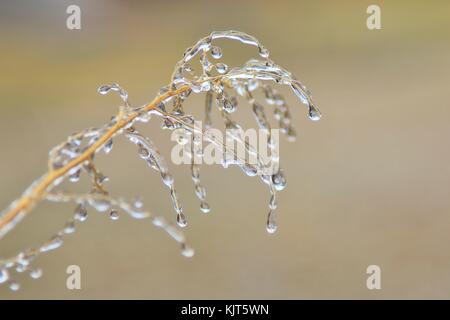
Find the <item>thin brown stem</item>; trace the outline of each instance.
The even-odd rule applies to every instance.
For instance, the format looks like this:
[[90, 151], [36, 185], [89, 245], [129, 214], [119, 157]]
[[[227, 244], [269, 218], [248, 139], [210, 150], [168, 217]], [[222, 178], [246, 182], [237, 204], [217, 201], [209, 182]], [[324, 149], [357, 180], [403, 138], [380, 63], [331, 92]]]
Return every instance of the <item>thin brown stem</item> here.
[[43, 200], [45, 193], [49, 191], [56, 180], [64, 176], [72, 169], [78, 166], [92, 157], [92, 155], [102, 148], [104, 144], [108, 142], [116, 133], [138, 117], [140, 113], [149, 111], [156, 108], [159, 103], [172, 96], [174, 96], [189, 90], [188, 85], [175, 90], [168, 91], [164, 94], [157, 97], [151, 102], [147, 104], [141, 109], [130, 114], [126, 118], [118, 117], [117, 123], [113, 126], [94, 143], [81, 154], [62, 167], [57, 169], [51, 169], [33, 186], [23, 195], [12, 204], [8, 211], [4, 212], [0, 217], [0, 239], [6, 234], [30, 212], [36, 204]]

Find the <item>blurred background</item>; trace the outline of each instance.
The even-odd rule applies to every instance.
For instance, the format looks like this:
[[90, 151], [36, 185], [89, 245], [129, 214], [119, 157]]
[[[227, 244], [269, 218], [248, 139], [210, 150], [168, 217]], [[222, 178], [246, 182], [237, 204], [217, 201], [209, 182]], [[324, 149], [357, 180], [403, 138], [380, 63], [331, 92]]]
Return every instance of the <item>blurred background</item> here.
[[[279, 231], [272, 236], [265, 232], [268, 192], [257, 178], [247, 178], [238, 168], [203, 167], [201, 175], [212, 207], [210, 216], [200, 213], [187, 166], [171, 166], [180, 197], [190, 223], [185, 233], [197, 253], [193, 259], [182, 258], [174, 241], [147, 221], [137, 221], [123, 215], [117, 222], [95, 212], [65, 242], [63, 247], [39, 258], [34, 264], [43, 268], [44, 277], [36, 282], [23, 274], [16, 275], [23, 288], [16, 293], [0, 285], [0, 299], [92, 299], [309, 299], [450, 298], [450, 165], [450, 89], [450, 2], [446, 1], [218, 1], [0, 1], [0, 113], [0, 207], [5, 207], [46, 170], [48, 150], [73, 132], [105, 123], [116, 111], [120, 101], [114, 96], [100, 97], [95, 90], [102, 84], [117, 82], [127, 89], [132, 103], [138, 105], [152, 100], [159, 88], [168, 83], [175, 62], [180, 59], [185, 49], [214, 30], [237, 29], [256, 36], [270, 51], [272, 59], [297, 75], [311, 90], [324, 116], [318, 123], [307, 120], [306, 108], [285, 90], [299, 136], [294, 144], [282, 139], [281, 157], [289, 185], [279, 196]], [[135, 147], [118, 139], [111, 155], [98, 157], [99, 167], [112, 180], [107, 184], [112, 194], [130, 197], [142, 195], [146, 206], [154, 212], [175, 219], [168, 192], [157, 176], [138, 157]], [[7, 257], [50, 238], [72, 214], [73, 206], [43, 204], [0, 242], [0, 256]], [[157, 118], [141, 129], [155, 141], [168, 159], [172, 145], [169, 133], [161, 130]], [[82, 290], [66, 290], [66, 267], [73, 264], [82, 267]], [[81, 30], [66, 29], [66, 7], [72, 3], [81, 7]], [[381, 290], [366, 289], [366, 268], [373, 264], [381, 266]], [[367, 30], [368, 5], [380, 5], [382, 30]], [[251, 52], [239, 46], [223, 44], [224, 55], [243, 63]], [[189, 100], [189, 111], [200, 116], [204, 106], [201, 97]], [[253, 125], [250, 112], [240, 108], [241, 122]]]

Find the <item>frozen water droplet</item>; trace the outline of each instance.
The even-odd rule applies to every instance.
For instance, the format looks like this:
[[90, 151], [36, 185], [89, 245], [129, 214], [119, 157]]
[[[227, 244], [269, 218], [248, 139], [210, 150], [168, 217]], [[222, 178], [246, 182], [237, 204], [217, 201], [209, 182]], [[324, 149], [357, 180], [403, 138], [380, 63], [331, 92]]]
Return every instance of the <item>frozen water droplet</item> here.
[[228, 99], [224, 99], [223, 104], [223, 110], [228, 113], [232, 113], [236, 111], [236, 104], [232, 104], [234, 103], [232, 101]]
[[20, 288], [20, 284], [16, 281], [12, 280], [9, 282], [9, 286], [10, 290], [14, 291], [18, 291]]
[[218, 73], [223, 74], [227, 72], [228, 68], [228, 66], [226, 64], [222, 63], [217, 63], [216, 65], [216, 69]]
[[16, 272], [20, 273], [24, 272], [27, 268], [27, 266], [22, 264], [18, 264], [20, 265], [17, 265], [16, 270], [15, 268]]
[[104, 212], [108, 210], [110, 208], [111, 204], [108, 200], [102, 199], [91, 199], [89, 202], [89, 204], [99, 212]]
[[162, 176], [163, 183], [167, 186], [169, 187], [173, 185], [174, 178], [173, 177], [170, 173], [164, 173]]
[[200, 206], [201, 211], [204, 213], [209, 213], [210, 211], [210, 207], [208, 203], [204, 202], [202, 202]]
[[111, 139], [107, 141], [103, 147], [103, 151], [107, 154], [111, 152], [113, 145], [113, 140]]
[[276, 174], [272, 175], [272, 181], [276, 190], [279, 191], [283, 190], [286, 186], [287, 182], [286, 183], [286, 179], [282, 170], [279, 170]]
[[148, 149], [141, 145], [140, 146], [138, 150], [138, 153], [141, 158], [144, 159], [148, 159], [150, 155], [150, 153]]
[[9, 273], [7, 269], [0, 269], [0, 284], [4, 283], [9, 280]]
[[191, 88], [194, 93], [200, 93], [202, 90], [202, 86], [198, 83], [194, 82], [191, 84]]
[[42, 277], [43, 272], [42, 269], [38, 268], [30, 270], [30, 277], [34, 279], [38, 279]]
[[97, 91], [98, 91], [98, 93], [102, 95], [106, 95], [111, 89], [111, 86], [107, 85], [103, 85], [99, 87]]
[[259, 55], [264, 58], [268, 58], [269, 56], [269, 51], [265, 48], [263, 46], [259, 46]]
[[75, 233], [75, 225], [74, 221], [69, 221], [69, 223], [68, 221], [64, 227], [64, 233], [69, 234], [73, 233], [74, 231]]
[[206, 92], [211, 90], [211, 82], [209, 81], [205, 81], [200, 84], [201, 90], [201, 91]]
[[141, 198], [139, 197], [137, 197], [134, 201], [133, 203], [134, 207], [139, 209], [143, 208], [144, 203], [143, 202]]
[[137, 117], [138, 121], [145, 123], [149, 122], [151, 118], [151, 113], [149, 112], [145, 112], [141, 114]]
[[275, 211], [271, 210], [268, 215], [266, 229], [269, 234], [272, 234], [276, 232], [277, 230], [276, 216]]
[[212, 57], [215, 59], [220, 59], [222, 56], [222, 52], [220, 47], [212, 47], [211, 52]]
[[74, 182], [78, 182], [80, 180], [81, 170], [81, 169], [78, 169], [75, 173], [71, 174], [69, 178], [70, 181], [76, 183]]
[[49, 251], [54, 250], [62, 246], [63, 242], [62, 236], [56, 235], [48, 242], [45, 244], [40, 248], [40, 252], [45, 252]]
[[194, 253], [195, 253], [194, 249], [187, 245], [183, 243], [182, 246], [182, 252], [181, 252], [183, 256], [188, 257], [188, 258], [193, 257]]
[[182, 227], [183, 228], [187, 226], [187, 221], [183, 213], [178, 213], [177, 216], [177, 222], [178, 226]]
[[320, 120], [321, 116], [321, 113], [319, 109], [312, 104], [310, 104], [309, 107], [309, 118], [314, 121], [316, 121]]
[[117, 210], [111, 210], [109, 214], [110, 218], [110, 219], [114, 221], [119, 219], [120, 216]]
[[77, 206], [75, 210], [74, 217], [77, 220], [81, 222], [86, 221], [88, 214], [85, 206], [81, 204]]
[[249, 164], [246, 164], [242, 166], [242, 169], [246, 175], [252, 177], [257, 175], [258, 171], [257, 167]]

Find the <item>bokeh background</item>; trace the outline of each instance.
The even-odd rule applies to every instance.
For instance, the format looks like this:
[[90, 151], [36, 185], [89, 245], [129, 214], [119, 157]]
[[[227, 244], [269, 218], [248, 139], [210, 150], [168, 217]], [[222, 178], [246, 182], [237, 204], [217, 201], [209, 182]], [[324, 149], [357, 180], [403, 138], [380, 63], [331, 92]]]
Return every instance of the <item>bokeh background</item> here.
[[[266, 299], [339, 298], [349, 299], [410, 298], [450, 298], [450, 103], [450, 2], [446, 1], [118, 1], [27, 1], [0, 1], [0, 207], [5, 207], [46, 169], [47, 151], [74, 131], [104, 123], [117, 111], [118, 97], [97, 95], [96, 89], [100, 84], [118, 82], [128, 90], [132, 102], [137, 105], [151, 100], [160, 87], [168, 83], [173, 66], [187, 47], [214, 30], [236, 29], [257, 36], [271, 52], [272, 59], [295, 73], [309, 87], [324, 115], [318, 124], [307, 120], [305, 108], [286, 90], [299, 138], [295, 144], [282, 140], [281, 155], [289, 186], [280, 195], [278, 233], [269, 236], [265, 230], [268, 195], [264, 185], [235, 168], [225, 170], [217, 166], [203, 168], [202, 175], [212, 209], [210, 216], [200, 213], [187, 167], [172, 166], [176, 185], [191, 225], [185, 230], [190, 243], [197, 251], [193, 260], [182, 257], [174, 241], [145, 221], [136, 221], [124, 216], [116, 222], [94, 212], [65, 243], [63, 247], [38, 259], [35, 264], [44, 269], [44, 277], [36, 282], [25, 275], [16, 275], [23, 288], [15, 293], [1, 285], [0, 299], [76, 299], [80, 298], [171, 299], [261, 298]], [[141, 194], [147, 206], [156, 213], [173, 218], [170, 199], [156, 172], [151, 172], [137, 156], [135, 147], [118, 140], [111, 155], [99, 158], [100, 167], [110, 178], [110, 192], [129, 197]], [[0, 255], [5, 257], [48, 239], [71, 216], [73, 208], [68, 205], [42, 205], [0, 242]], [[168, 158], [172, 143], [167, 132], [161, 131], [155, 118], [144, 129]], [[66, 266], [77, 263], [82, 269], [82, 290], [66, 290]], [[366, 9], [371, 3], [381, 6], [382, 30], [369, 31], [366, 26]], [[66, 30], [67, 5], [79, 4], [82, 11], [82, 30]], [[373, 263], [382, 269], [382, 290], [366, 289], [366, 268]], [[250, 50], [224, 46], [224, 57], [246, 60]], [[193, 114], [200, 115], [203, 108], [202, 99], [193, 98], [188, 105]], [[243, 123], [252, 124], [250, 113], [239, 110]]]

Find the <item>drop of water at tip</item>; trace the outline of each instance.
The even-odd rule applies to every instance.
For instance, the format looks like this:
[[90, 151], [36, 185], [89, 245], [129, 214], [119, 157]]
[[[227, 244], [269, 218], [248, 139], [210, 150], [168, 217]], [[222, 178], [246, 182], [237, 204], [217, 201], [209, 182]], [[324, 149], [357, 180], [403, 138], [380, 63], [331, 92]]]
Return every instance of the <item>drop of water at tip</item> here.
[[259, 48], [259, 52], [260, 56], [264, 58], [268, 58], [269, 56], [269, 51], [263, 47], [261, 45]]
[[139, 197], [137, 197], [134, 201], [133, 205], [134, 205], [135, 208], [141, 209], [143, 206], [143, 202], [141, 198]]
[[183, 256], [188, 257], [188, 258], [193, 257], [195, 252], [194, 249], [189, 246], [185, 244], [183, 244], [182, 247], [182, 252], [181, 252]]
[[211, 50], [211, 54], [214, 59], [220, 59], [222, 56], [222, 52], [220, 48], [218, 47], [213, 47]]
[[242, 169], [246, 175], [252, 177], [257, 175], [258, 173], [258, 168], [255, 166], [249, 164], [245, 164], [247, 165], [242, 166]]
[[99, 87], [97, 91], [99, 92], [97, 93], [104, 95], [108, 93], [111, 89], [112, 88], [108, 85], [103, 85]]
[[279, 191], [283, 190], [286, 186], [287, 184], [286, 179], [284, 175], [283, 171], [280, 170], [280, 171], [272, 176], [272, 181], [276, 190]]
[[118, 210], [111, 210], [109, 214], [110, 219], [114, 221], [119, 219], [120, 216], [118, 212], [116, 211]]
[[225, 64], [223, 63], [220, 63], [216, 64], [216, 69], [218, 73], [223, 74], [227, 72], [228, 68], [229, 67]]
[[321, 116], [322, 116], [320, 111], [315, 106], [311, 104], [309, 107], [309, 118], [314, 121], [316, 121], [320, 120]]
[[9, 288], [13, 291], [18, 291], [20, 288], [20, 284], [18, 282], [14, 281], [10, 281], [9, 286]]
[[269, 234], [274, 234], [277, 230], [276, 216], [276, 212], [275, 211], [271, 210], [268, 215], [267, 220], [266, 229]]
[[210, 207], [208, 203], [204, 202], [202, 202], [200, 206], [201, 211], [204, 213], [209, 213], [210, 211]]
[[182, 227], [183, 228], [187, 226], [187, 221], [183, 213], [179, 213], [177, 216], [177, 222], [178, 226]]
[[0, 284], [4, 283], [4, 282], [8, 281], [9, 277], [9, 273], [8, 270], [4, 269], [1, 269], [0, 272]]
[[269, 234], [274, 234], [277, 230], [277, 226], [272, 224], [267, 224], [266, 229]]
[[75, 232], [75, 223], [72, 221], [71, 221], [67, 223], [66, 224], [64, 227], [64, 233], [69, 234], [70, 234], [74, 232]]
[[31, 270], [30, 273], [31, 278], [36, 279], [37, 279], [41, 278], [43, 273], [42, 269], [38, 268]]
[[86, 221], [88, 216], [87, 212], [86, 207], [82, 205], [78, 205], [76, 209], [75, 208], [75, 212], [74, 216], [75, 220], [77, 220], [81, 222]]
[[166, 173], [162, 175], [162, 179], [164, 184], [169, 187], [172, 185], [173, 185], [174, 179], [172, 175], [168, 173]]

